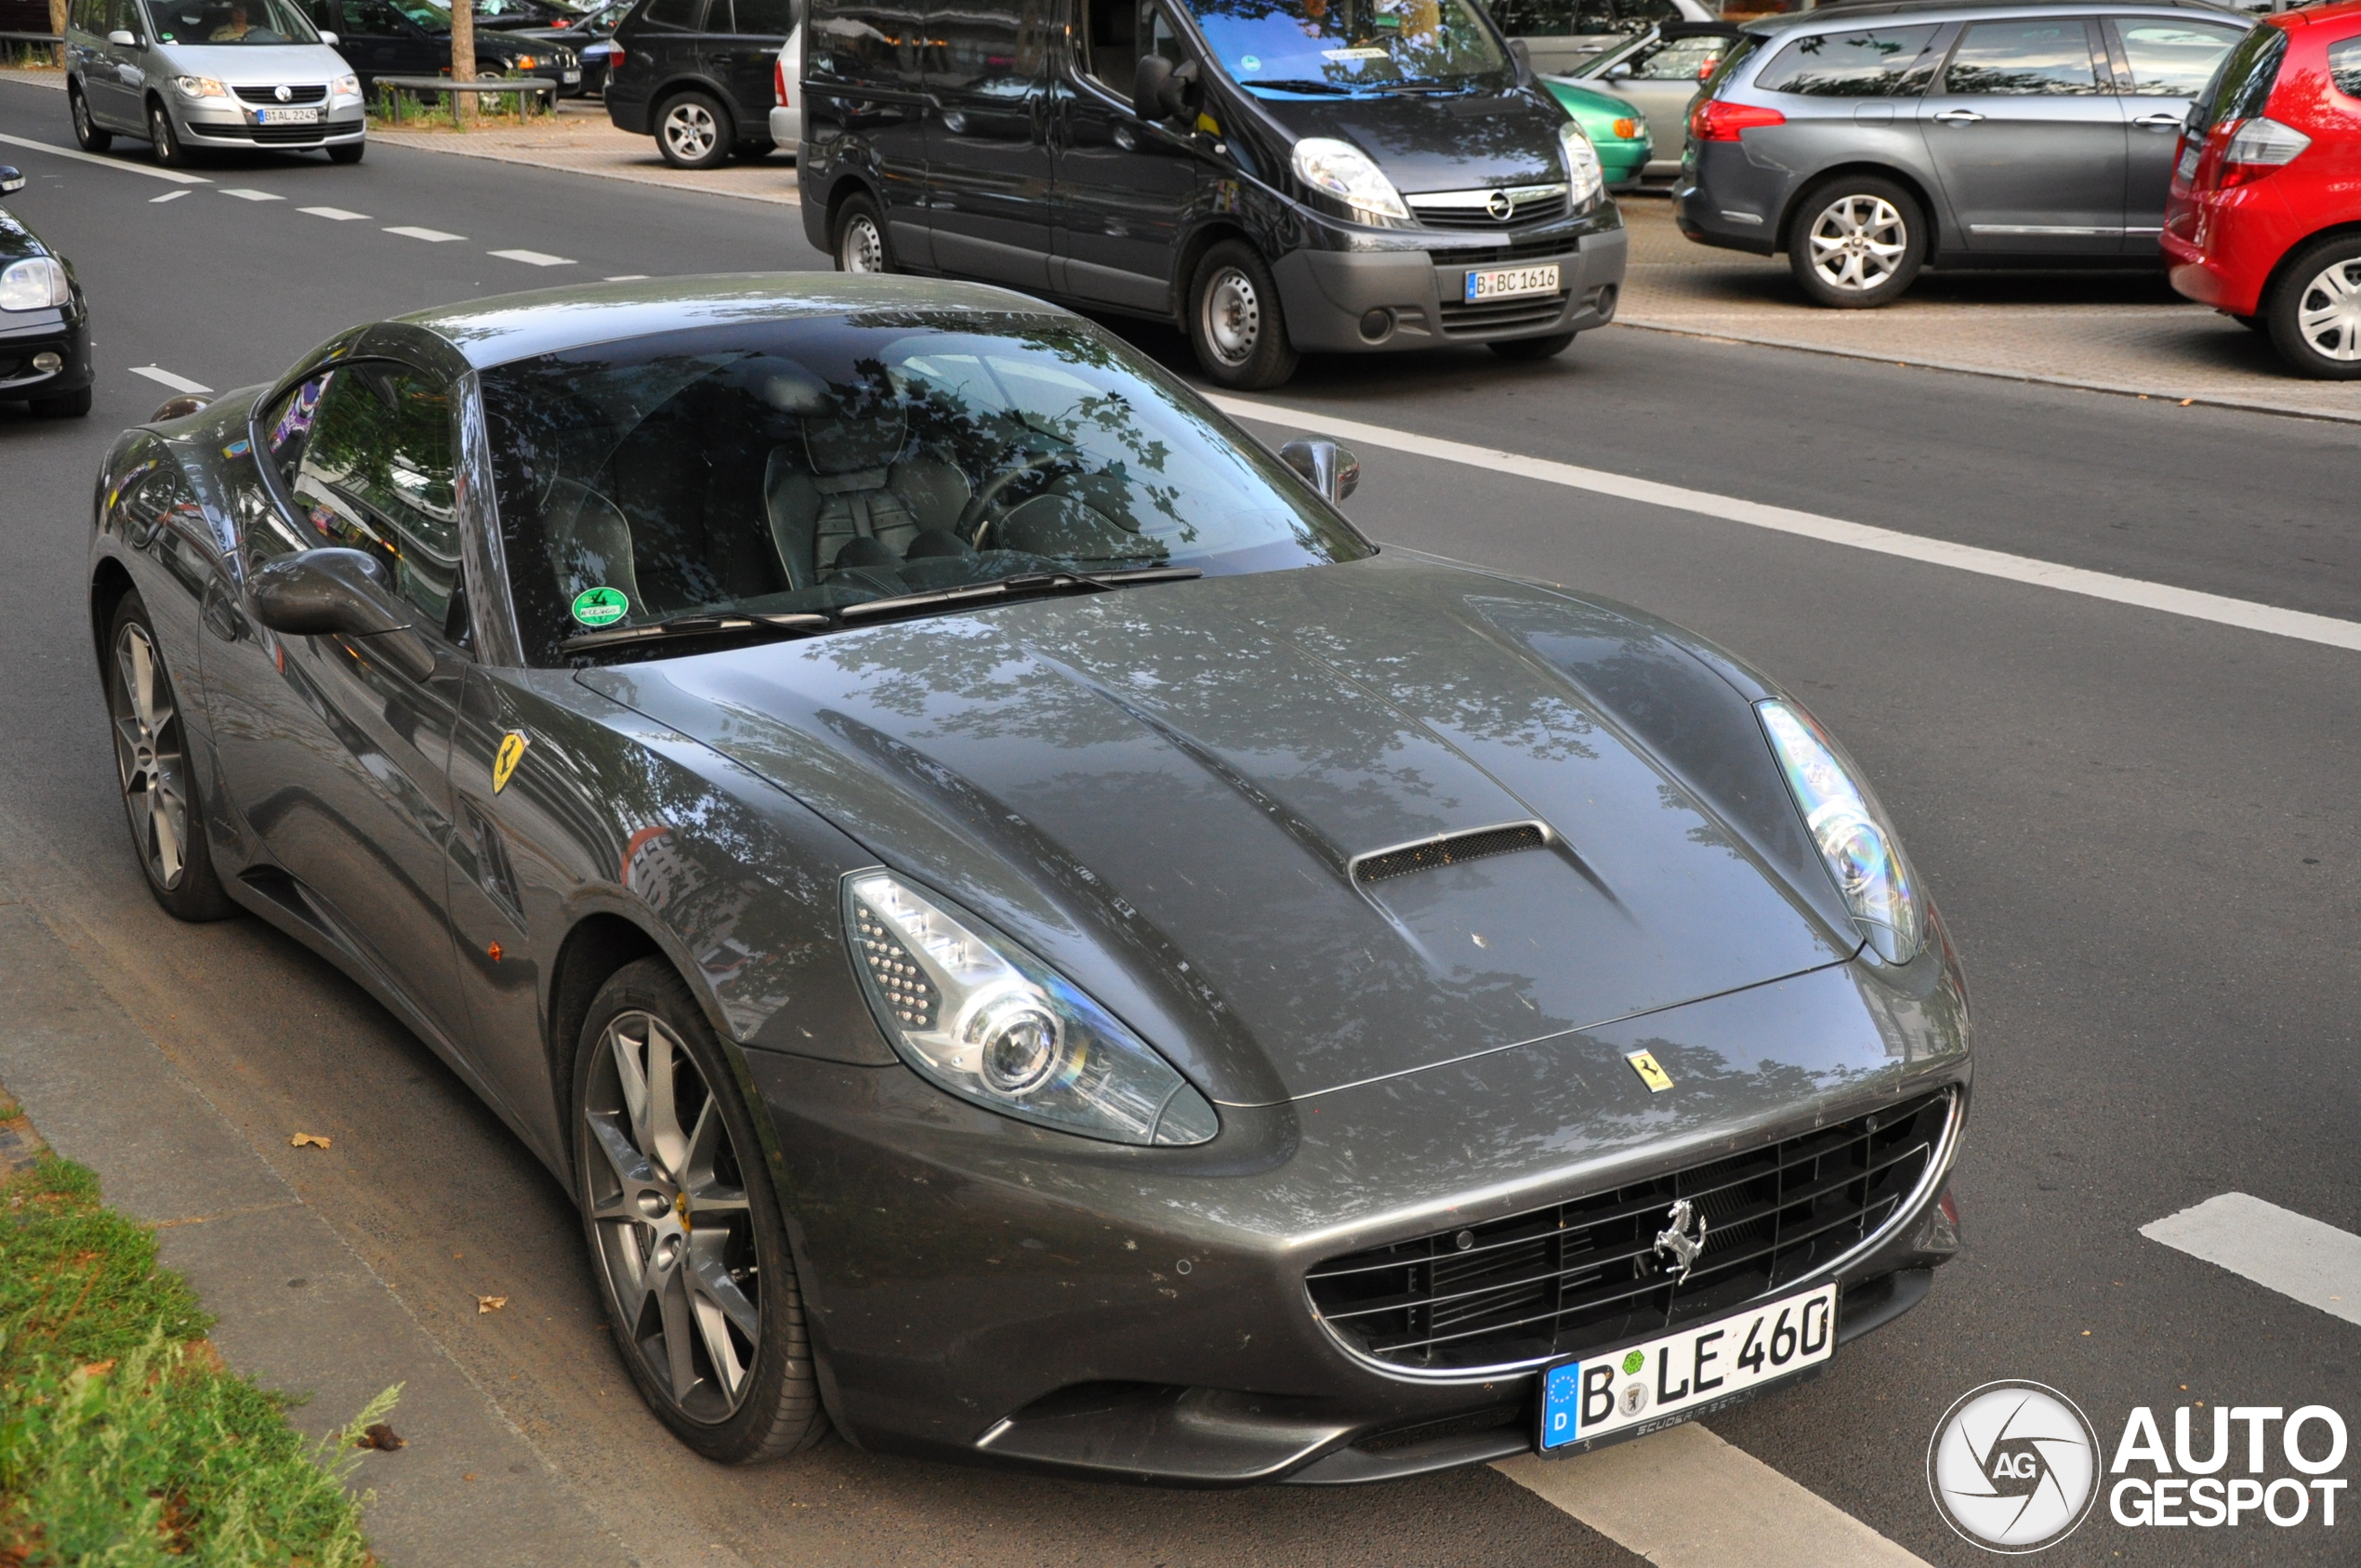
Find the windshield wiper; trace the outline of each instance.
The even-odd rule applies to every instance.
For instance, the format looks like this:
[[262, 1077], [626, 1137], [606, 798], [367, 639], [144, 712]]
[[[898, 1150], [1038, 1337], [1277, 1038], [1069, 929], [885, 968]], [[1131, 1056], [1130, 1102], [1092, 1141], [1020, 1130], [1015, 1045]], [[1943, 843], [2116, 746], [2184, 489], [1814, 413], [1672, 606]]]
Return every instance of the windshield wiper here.
[[879, 599], [846, 606], [835, 613], [838, 624], [851, 625], [923, 611], [991, 603], [1017, 598], [1080, 591], [1110, 591], [1140, 584], [1189, 580], [1202, 577], [1202, 570], [1192, 567], [1154, 567], [1090, 573], [1073, 571], [1021, 574], [991, 582]]
[[561, 650], [569, 654], [670, 639], [764, 631], [788, 635], [810, 635], [830, 629], [835, 623], [826, 615], [812, 613], [702, 613], [680, 615], [644, 625], [575, 634], [562, 640]]
[[1354, 96], [1363, 89], [1353, 86], [1319, 79], [1269, 79], [1242, 84], [1250, 89], [1266, 88], [1288, 91], [1323, 93], [1339, 96]]

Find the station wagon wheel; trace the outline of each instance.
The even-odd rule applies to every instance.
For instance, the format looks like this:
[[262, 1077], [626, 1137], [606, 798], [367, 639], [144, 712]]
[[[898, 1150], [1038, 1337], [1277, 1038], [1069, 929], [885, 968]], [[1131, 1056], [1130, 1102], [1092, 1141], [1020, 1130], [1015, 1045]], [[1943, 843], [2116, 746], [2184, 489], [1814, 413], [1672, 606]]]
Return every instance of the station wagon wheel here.
[[133, 843], [152, 895], [167, 912], [189, 921], [220, 918], [236, 911], [219, 885], [211, 863], [175, 688], [143, 603], [136, 592], [125, 595], [112, 617], [106, 683], [121, 792]]
[[735, 138], [725, 110], [715, 100], [704, 93], [688, 92], [666, 100], [657, 111], [655, 130], [659, 152], [666, 163], [679, 168], [702, 169], [720, 166], [729, 160]]
[[192, 161], [188, 151], [178, 136], [169, 113], [161, 101], [152, 101], [149, 106], [150, 135], [154, 158], [157, 164], [169, 167], [183, 167]]
[[877, 210], [867, 195], [855, 194], [846, 200], [838, 214], [835, 247], [837, 270], [848, 273], [883, 273], [894, 270]]
[[85, 94], [77, 86], [69, 89], [70, 115], [77, 144], [85, 150], [95, 152], [104, 152], [112, 146], [112, 135], [98, 126], [91, 115]]
[[2284, 280], [2265, 305], [2264, 315], [2275, 346], [2288, 364], [2301, 375], [2322, 379], [2361, 379], [2361, 239], [2349, 235], [2330, 239], [2297, 256], [2286, 268]]
[[740, 1463], [782, 1456], [815, 1443], [824, 1429], [794, 1265], [760, 1150], [727, 1061], [684, 983], [663, 959], [629, 965], [608, 982], [593, 1003], [581, 1037], [576, 1074], [576, 1194], [619, 1348], [649, 1406], [690, 1446], [719, 1462]]
[[1208, 377], [1227, 388], [1262, 390], [1282, 384], [1292, 376], [1300, 359], [1287, 339], [1276, 281], [1259, 252], [1244, 241], [1229, 240], [1213, 245], [1197, 265], [1191, 290], [1187, 325], [1199, 365]]
[[1910, 195], [1894, 183], [1870, 177], [1832, 181], [1803, 197], [1787, 244], [1791, 270], [1805, 292], [1820, 304], [1840, 308], [1868, 308], [1884, 305], [1906, 290], [1922, 264], [1926, 247], [1919, 206]]

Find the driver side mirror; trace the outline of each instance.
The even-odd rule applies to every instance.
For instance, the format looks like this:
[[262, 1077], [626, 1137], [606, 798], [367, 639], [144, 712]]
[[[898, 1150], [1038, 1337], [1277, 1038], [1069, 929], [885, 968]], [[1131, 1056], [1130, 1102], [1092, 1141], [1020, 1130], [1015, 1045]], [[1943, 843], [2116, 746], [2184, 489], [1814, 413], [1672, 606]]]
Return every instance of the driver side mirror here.
[[1360, 465], [1352, 451], [1328, 437], [1314, 437], [1292, 441], [1282, 446], [1277, 455], [1332, 504], [1340, 503], [1355, 492], [1360, 477]]
[[112, 46], [119, 47], [133, 47], [138, 46], [138, 38], [129, 31], [118, 29], [107, 33], [107, 42]]
[[1136, 70], [1133, 87], [1133, 110], [1145, 122], [1178, 121], [1194, 123], [1199, 68], [1194, 59], [1177, 67], [1161, 54], [1142, 57]]
[[318, 35], [321, 43], [330, 46], [335, 46], [340, 44], [340, 37], [336, 32], [322, 30]]
[[413, 679], [424, 680], [435, 669], [433, 652], [415, 632], [414, 618], [386, 584], [382, 563], [361, 550], [330, 546], [305, 551], [274, 561], [257, 571], [247, 585], [254, 619], [272, 631], [288, 636], [334, 636], [383, 639], [369, 648]]
[[27, 180], [15, 166], [0, 165], [0, 195], [11, 194], [23, 189]]
[[1508, 41], [1509, 52], [1514, 63], [1519, 86], [1528, 84], [1533, 79], [1534, 73], [1529, 46], [1523, 38], [1512, 38]]
[[1604, 73], [1605, 78], [1609, 80], [1621, 80], [1629, 78], [1633, 73], [1633, 68], [1630, 62], [1625, 61], [1610, 66]]

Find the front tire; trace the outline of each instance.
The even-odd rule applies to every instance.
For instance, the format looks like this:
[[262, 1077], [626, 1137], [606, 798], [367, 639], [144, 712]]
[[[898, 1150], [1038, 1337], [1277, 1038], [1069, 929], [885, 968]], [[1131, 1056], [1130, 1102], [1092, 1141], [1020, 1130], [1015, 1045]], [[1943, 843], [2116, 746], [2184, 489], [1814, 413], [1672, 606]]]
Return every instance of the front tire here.
[[1489, 344], [1490, 349], [1501, 358], [1514, 362], [1537, 362], [1555, 357], [1572, 346], [1576, 334], [1569, 332], [1541, 336], [1496, 341]]
[[86, 96], [77, 86], [69, 90], [70, 116], [76, 141], [82, 149], [96, 153], [105, 152], [111, 148], [113, 138], [111, 133], [98, 126], [90, 112]]
[[2316, 379], [2343, 380], [2361, 378], [2361, 236], [2346, 235], [2327, 240], [2300, 252], [2288, 265], [2284, 276], [2262, 311], [2274, 343], [2283, 360], [2300, 375]]
[[681, 169], [712, 169], [728, 163], [736, 138], [728, 112], [718, 100], [699, 91], [678, 94], [659, 107], [655, 116], [655, 138], [660, 154], [667, 165]]
[[332, 146], [325, 150], [332, 164], [341, 165], [352, 165], [362, 162], [365, 152], [365, 141]]
[[866, 195], [855, 194], [847, 199], [838, 212], [833, 249], [837, 270], [847, 273], [889, 273], [895, 270], [877, 207]]
[[237, 913], [212, 866], [191, 754], [174, 685], [142, 600], [135, 590], [122, 597], [109, 625], [106, 686], [123, 799], [133, 843], [152, 894], [165, 912], [191, 923], [219, 919]]
[[1300, 358], [1288, 341], [1274, 277], [1258, 250], [1242, 240], [1227, 240], [1213, 245], [1200, 261], [1192, 283], [1187, 326], [1199, 366], [1212, 381], [1239, 391], [1267, 389], [1284, 384], [1297, 370]]
[[1925, 220], [1916, 199], [1895, 182], [1870, 176], [1836, 178], [1808, 192], [1799, 204], [1787, 244], [1792, 273], [1804, 293], [1817, 304], [1836, 309], [1869, 309], [1888, 304], [1906, 291], [1921, 269], [1928, 247]]
[[178, 138], [168, 112], [161, 102], [152, 100], [148, 110], [150, 135], [154, 159], [158, 165], [172, 168], [185, 168], [191, 161], [190, 152]]
[[651, 956], [621, 968], [597, 994], [580, 1035], [574, 1075], [575, 1189], [594, 1263], [621, 1354], [650, 1409], [688, 1446], [716, 1463], [741, 1464], [781, 1458], [814, 1444], [826, 1430], [792, 1254], [755, 1127], [740, 1096], [733, 1070], [686, 984], [665, 959]]

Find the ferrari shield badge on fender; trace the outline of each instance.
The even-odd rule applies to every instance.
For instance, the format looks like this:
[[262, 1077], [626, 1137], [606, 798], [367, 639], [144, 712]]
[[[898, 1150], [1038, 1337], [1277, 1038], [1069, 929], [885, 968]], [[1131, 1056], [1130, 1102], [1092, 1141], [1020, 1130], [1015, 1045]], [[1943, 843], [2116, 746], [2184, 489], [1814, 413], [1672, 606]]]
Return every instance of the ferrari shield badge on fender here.
[[1626, 1059], [1651, 1092], [1663, 1092], [1674, 1087], [1674, 1082], [1650, 1051], [1642, 1050], [1628, 1054]]
[[501, 793], [511, 779], [529, 744], [529, 738], [521, 731], [510, 731], [504, 734], [494, 758], [492, 773], [494, 794]]

